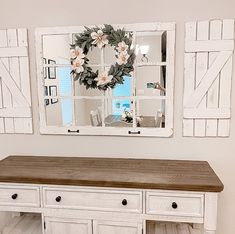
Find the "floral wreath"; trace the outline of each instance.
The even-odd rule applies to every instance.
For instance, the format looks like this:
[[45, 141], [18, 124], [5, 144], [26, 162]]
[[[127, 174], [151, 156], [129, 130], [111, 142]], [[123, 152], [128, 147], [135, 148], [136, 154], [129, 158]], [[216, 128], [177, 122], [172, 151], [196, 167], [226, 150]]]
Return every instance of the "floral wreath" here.
[[[114, 30], [113, 26], [105, 24], [103, 27], [95, 27], [91, 28], [85, 27], [85, 32], [75, 35], [75, 44], [71, 45], [71, 61], [72, 69], [71, 73], [73, 76], [74, 80], [79, 80], [80, 84], [85, 85], [87, 89], [92, 89], [107, 90], [108, 88], [112, 89], [118, 84], [123, 84], [124, 80], [123, 76], [130, 76], [134, 69], [133, 65], [135, 60], [135, 56], [134, 49], [131, 49], [132, 41], [132, 35], [130, 32], [126, 32], [124, 29], [120, 29]], [[114, 46], [116, 61], [116, 63], [112, 65], [108, 71], [104, 69], [100, 72], [98, 70], [94, 71], [92, 69], [89, 65], [89, 59], [86, 57], [88, 53], [93, 47], [97, 47], [100, 49], [104, 48], [107, 45]]]

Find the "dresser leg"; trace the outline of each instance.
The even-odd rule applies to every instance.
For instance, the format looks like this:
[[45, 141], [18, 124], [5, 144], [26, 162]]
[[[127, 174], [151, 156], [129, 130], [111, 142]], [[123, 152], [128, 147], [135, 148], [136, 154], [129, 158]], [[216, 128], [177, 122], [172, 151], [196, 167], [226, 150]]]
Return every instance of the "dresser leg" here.
[[206, 193], [205, 196], [205, 202], [204, 219], [204, 234], [216, 234], [217, 220], [217, 206], [218, 194], [216, 193]]

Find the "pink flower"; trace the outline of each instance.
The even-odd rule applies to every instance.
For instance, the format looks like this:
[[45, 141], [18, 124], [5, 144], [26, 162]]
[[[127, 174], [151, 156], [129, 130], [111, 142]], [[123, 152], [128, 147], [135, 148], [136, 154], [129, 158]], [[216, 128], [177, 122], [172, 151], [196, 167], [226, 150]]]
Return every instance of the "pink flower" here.
[[128, 59], [130, 56], [127, 52], [127, 51], [123, 52], [122, 52], [118, 55], [117, 62], [119, 65], [122, 65], [127, 63]]
[[101, 71], [96, 79], [95, 77], [95, 81], [98, 81], [97, 86], [100, 86], [105, 85], [111, 82], [111, 81], [113, 77], [112, 75], [108, 75], [108, 71], [102, 71], [102, 73]]
[[75, 73], [80, 73], [84, 71], [84, 67], [82, 66], [84, 63], [84, 59], [76, 58], [73, 62], [73, 69], [77, 72]]
[[75, 59], [76, 58], [80, 58], [81, 59], [85, 57], [85, 54], [84, 54], [82, 49], [78, 46], [74, 47], [76, 48], [70, 50], [71, 54], [71, 58]]
[[128, 50], [128, 45], [123, 41], [119, 43], [118, 42], [118, 47], [117, 48], [118, 52], [121, 52], [119, 53], [124, 52]]
[[100, 49], [107, 44], [108, 44], [108, 42], [107, 35], [104, 35], [104, 34], [102, 30], [98, 30], [97, 32], [92, 32], [91, 35], [92, 39], [93, 39], [95, 40], [91, 43], [94, 45], [97, 45]]

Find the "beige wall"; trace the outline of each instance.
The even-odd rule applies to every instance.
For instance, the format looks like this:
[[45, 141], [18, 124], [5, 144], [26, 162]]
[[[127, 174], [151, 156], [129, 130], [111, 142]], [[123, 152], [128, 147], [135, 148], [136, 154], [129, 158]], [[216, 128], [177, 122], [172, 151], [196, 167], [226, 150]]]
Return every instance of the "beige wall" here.
[[[235, 172], [235, 118], [234, 114], [235, 106], [235, 100], [232, 103], [233, 109], [233, 116], [231, 130], [231, 137], [226, 139], [216, 138], [209, 138], [205, 139], [201, 138], [182, 138], [182, 103], [183, 81], [183, 59], [184, 37], [184, 22], [190, 20], [198, 20], [214, 18], [235, 18], [235, 0], [165, 0], [161, 1], [155, 0], [149, 0], [145, 1], [141, 0], [116, 0], [84, 1], [72, 0], [68, 1], [54, 0], [34, 0], [8, 0], [6, 1], [0, 0], [0, 28], [19, 27], [29, 27], [30, 57], [34, 122], [35, 134], [26, 136], [20, 135], [0, 135], [0, 157], [2, 158], [10, 154], [41, 155], [116, 157], [159, 158], [201, 160], [208, 160], [225, 184], [225, 190], [221, 195], [219, 201], [218, 234], [234, 234], [235, 226], [234, 218], [235, 216], [235, 188], [234, 184]], [[35, 51], [34, 42], [34, 28], [41, 26], [82, 25], [86, 24], [151, 22], [152, 21], [176, 21], [177, 25], [176, 57], [175, 102], [175, 116], [174, 120], [175, 128], [175, 136], [169, 139], [157, 138], [136, 138], [116, 137], [97, 137], [79, 136], [75, 137], [63, 136], [42, 136], [39, 134], [37, 90], [36, 83]], [[235, 80], [234, 78], [233, 85], [234, 94], [232, 98], [235, 99]]]

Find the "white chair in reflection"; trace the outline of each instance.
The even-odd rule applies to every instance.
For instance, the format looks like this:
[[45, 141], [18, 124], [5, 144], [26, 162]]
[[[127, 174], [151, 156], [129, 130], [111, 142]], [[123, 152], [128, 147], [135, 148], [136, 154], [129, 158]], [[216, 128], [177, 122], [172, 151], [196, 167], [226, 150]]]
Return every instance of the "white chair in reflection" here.
[[95, 111], [91, 111], [90, 114], [91, 125], [93, 126], [97, 126], [95, 127], [100, 126], [102, 125], [102, 122], [99, 116], [99, 114], [98, 110], [93, 110]]
[[155, 120], [155, 127], [160, 128], [161, 128], [162, 124], [163, 114], [161, 111], [157, 111], [157, 114]]
[[98, 109], [98, 114], [99, 120], [102, 124], [102, 106], [99, 106]]

